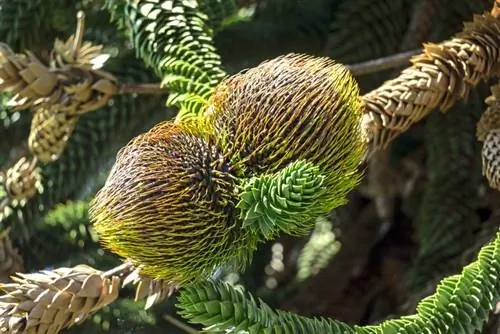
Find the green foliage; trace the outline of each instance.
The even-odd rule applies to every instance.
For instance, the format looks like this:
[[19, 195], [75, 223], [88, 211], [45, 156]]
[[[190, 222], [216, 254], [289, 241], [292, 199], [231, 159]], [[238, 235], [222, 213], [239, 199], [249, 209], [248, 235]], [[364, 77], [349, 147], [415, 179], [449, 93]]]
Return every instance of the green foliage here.
[[208, 16], [207, 24], [212, 28], [216, 30], [220, 29], [226, 19], [232, 16], [237, 12], [238, 8], [237, 0], [200, 0], [198, 1], [200, 8], [200, 10]]
[[276, 237], [278, 233], [283, 232], [289, 234], [300, 234], [307, 233], [311, 228], [315, 217], [321, 212], [326, 211], [318, 200], [324, 191], [323, 185], [324, 177], [320, 173], [318, 167], [303, 160], [297, 160], [282, 170], [271, 175], [267, 174], [251, 178], [242, 188], [241, 199], [237, 206], [241, 211], [240, 217], [243, 221], [243, 228], [249, 228], [254, 233], [259, 235], [268, 240]]
[[[288, 52], [319, 53], [330, 31], [326, 54], [341, 62], [355, 62], [397, 53], [405, 39], [415, 4], [424, 1], [398, 0], [316, 0], [312, 1], [284, 0], [259, 0], [252, 21], [226, 26], [227, 18], [234, 19], [239, 1], [233, 0], [107, 0], [106, 5], [116, 23], [131, 39], [136, 52], [162, 81], [169, 92], [167, 104], [180, 109], [178, 120], [200, 115], [215, 87], [226, 74], [212, 40], [216, 31], [218, 44], [224, 51], [224, 68], [240, 69]], [[53, 164], [41, 166], [43, 192], [26, 202], [16, 203], [0, 213], [1, 228], [13, 226], [12, 236], [23, 253], [27, 270], [84, 263], [104, 269], [116, 264], [117, 259], [104, 253], [90, 228], [86, 202], [66, 202], [72, 199], [88, 199], [102, 183], [118, 149], [132, 137], [171, 115], [162, 108], [163, 97], [121, 96], [112, 99], [108, 107], [82, 117], [63, 155]], [[500, 249], [498, 233], [496, 240], [483, 248], [477, 261], [465, 268], [462, 274], [443, 279], [435, 294], [421, 301], [415, 315], [387, 321], [377, 326], [358, 327], [332, 320], [308, 318], [272, 309], [264, 303], [221, 283], [209, 282], [186, 287], [180, 298], [181, 313], [190, 321], [208, 326], [210, 330], [246, 331], [269, 333], [473, 333], [481, 328], [500, 296]], [[474, 126], [477, 118], [471, 110], [482, 109], [482, 104], [475, 102], [444, 115], [432, 114], [426, 128], [429, 180], [417, 221], [418, 239], [420, 246], [411, 274], [416, 289], [449, 269], [455, 257], [470, 243], [479, 221], [474, 201], [479, 182], [477, 149], [474, 137]], [[0, 38], [18, 52], [28, 48], [40, 54], [51, 49], [54, 37], [65, 37], [73, 30], [76, 8], [85, 8], [87, 15], [86, 35], [100, 42], [116, 56], [106, 69], [119, 77], [120, 82], [152, 82], [157, 80], [127, 50], [129, 46], [109, 24], [107, 12], [97, 10], [102, 1], [40, 0], [0, 0]], [[338, 169], [329, 167], [319, 170], [313, 165], [300, 161], [280, 171], [262, 168], [268, 174], [254, 178], [242, 185], [240, 208], [247, 238], [252, 238], [250, 248], [230, 238], [224, 240], [237, 246], [222, 250], [225, 258], [244, 258], [255, 249], [255, 234], [273, 239], [278, 232], [301, 233], [314, 224], [308, 215], [314, 211], [321, 212], [322, 175]], [[129, 300], [121, 300], [99, 312], [80, 327], [72, 328], [70, 332], [96, 333], [116, 330], [153, 333], [165, 325], [156, 323], [159, 316], [141, 310], [143, 305]], [[491, 0], [459, 0], [449, 2], [434, 14], [428, 40], [442, 40], [460, 29], [463, 21], [491, 7]], [[299, 279], [305, 278], [324, 266], [335, 249], [330, 224], [319, 225], [299, 258]], [[0, 162], [5, 162], [27, 136], [31, 113], [8, 112], [3, 94], [0, 112]], [[206, 232], [189, 222], [182, 226], [186, 235], [203, 234], [214, 249], [218, 246]], [[242, 123], [241, 131], [250, 138], [258, 138], [262, 126], [257, 126], [250, 136], [246, 121], [254, 119], [253, 115]], [[318, 154], [314, 157], [324, 163], [333, 161], [330, 156]], [[251, 104], [261, 109], [263, 100], [255, 99]], [[320, 123], [331, 124], [339, 119], [322, 119]], [[268, 117], [276, 109], [268, 108], [262, 112]], [[262, 156], [258, 156], [254, 166], [260, 167]], [[6, 195], [0, 185], [0, 203]], [[172, 233], [171, 238], [176, 242], [179, 235]], [[283, 145], [283, 152], [288, 153], [289, 145]], [[251, 275], [259, 275], [257, 267]]]
[[30, 247], [24, 249], [25, 267], [29, 270], [38, 270], [52, 266], [74, 266], [82, 263], [86, 263], [92, 266], [107, 267], [117, 264], [118, 260], [114, 255], [108, 253], [104, 253], [99, 244], [97, 235], [91, 227], [88, 212], [89, 205], [88, 202], [79, 201], [56, 205], [54, 209], [47, 213], [40, 224], [36, 224], [33, 228], [33, 232], [36, 236], [30, 243]]
[[130, 2], [123, 0], [108, 0], [107, 5], [119, 27], [126, 27], [132, 38], [137, 55], [141, 57], [147, 66], [152, 68], [162, 80], [162, 85], [169, 89], [167, 105], [179, 108], [178, 119], [198, 116], [202, 107], [210, 96], [214, 88], [225, 75], [220, 58], [215, 49], [212, 39], [212, 32], [207, 24], [208, 18], [201, 10], [197, 1], [193, 0], [167, 0], [159, 1], [145, 0]]
[[197, 323], [205, 326], [205, 330], [210, 332], [225, 331], [229, 333], [238, 333], [242, 332], [257, 333], [356, 333], [348, 325], [338, 322], [321, 319], [310, 319], [286, 312], [273, 310], [261, 300], [257, 301], [250, 295], [245, 294], [226, 283], [212, 281], [208, 281], [195, 286], [188, 286], [181, 290], [178, 307], [181, 311], [177, 312], [191, 323]]
[[7, 43], [16, 50], [22, 51], [28, 49], [39, 51], [47, 49], [47, 45], [52, 46], [54, 38], [62, 32], [68, 32], [75, 20], [75, 16], [67, 14], [75, 11], [76, 2], [71, 0], [0, 0], [0, 34], [2, 41]]
[[121, 332], [134, 333], [143, 330], [148, 333], [164, 333], [158, 329], [156, 317], [152, 313], [145, 310], [143, 303], [138, 303], [131, 299], [119, 299], [114, 303], [105, 307], [94, 314], [82, 324], [64, 332], [69, 334], [86, 333], [107, 333], [117, 329]]
[[331, 24], [326, 52], [331, 57], [341, 62], [349, 63], [372, 59], [392, 54], [397, 53], [406, 31], [409, 18], [409, 0], [384, 0], [380, 1], [364, 0], [342, 1], [336, 10]]
[[208, 331], [224, 330], [232, 332], [246, 331], [250, 333], [406, 333], [472, 333], [481, 329], [500, 298], [500, 230], [495, 239], [481, 249], [476, 261], [465, 267], [460, 275], [454, 275], [443, 280], [438, 286], [434, 294], [422, 300], [417, 307], [417, 314], [386, 321], [379, 325], [362, 327], [348, 325], [338, 321], [321, 319], [312, 319], [281, 311], [274, 311], [262, 301], [256, 302], [253, 297], [236, 290], [228, 284], [211, 281], [184, 288], [181, 292], [178, 306], [181, 315], [192, 323], [198, 323], [204, 325]]
[[335, 235], [332, 229], [332, 222], [325, 217], [321, 217], [316, 220], [316, 226], [305, 246], [303, 247], [297, 260], [297, 280], [302, 281], [314, 275], [327, 266], [329, 262], [338, 251], [340, 247], [340, 243], [335, 240]]
[[8, 160], [8, 156], [12, 148], [16, 148], [19, 149], [22, 142], [28, 137], [29, 131], [29, 127], [31, 120], [31, 113], [13, 112], [6, 104], [10, 97], [5, 93], [0, 93], [0, 138], [3, 138], [0, 142], [0, 164], [4, 163]]
[[428, 182], [423, 193], [423, 197], [416, 220], [417, 238], [420, 245], [411, 275], [414, 288], [420, 289], [438, 274], [445, 275], [453, 266], [453, 260], [472, 243], [474, 231], [479, 227], [480, 220], [475, 208], [478, 198], [475, 194], [481, 182], [480, 146], [475, 137], [476, 125], [479, 118], [478, 110], [483, 109], [483, 104], [475, 93], [468, 103], [457, 106], [447, 113], [435, 112], [428, 117], [425, 129], [425, 140], [428, 157], [427, 165], [428, 171]]

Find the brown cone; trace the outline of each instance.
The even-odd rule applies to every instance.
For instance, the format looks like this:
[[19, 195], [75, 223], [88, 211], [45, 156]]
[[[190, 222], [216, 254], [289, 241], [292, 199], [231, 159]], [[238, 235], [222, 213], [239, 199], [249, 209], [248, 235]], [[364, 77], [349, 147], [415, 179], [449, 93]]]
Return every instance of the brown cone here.
[[85, 265], [81, 265], [71, 268], [62, 268], [30, 274], [19, 274], [13, 278], [14, 283], [1, 284], [0, 288], [6, 293], [0, 297], [0, 332], [14, 333], [55, 334], [59, 332], [82, 322], [99, 309], [113, 302], [118, 298], [119, 291], [123, 278], [123, 286], [130, 284], [137, 285], [136, 300], [147, 298], [146, 308], [171, 295], [175, 287], [162, 280], [153, 280], [145, 278], [140, 274], [140, 270], [129, 263], [125, 263], [106, 272], [100, 271]]
[[101, 272], [86, 266], [78, 266], [73, 268], [60, 268], [53, 271], [47, 271], [31, 274], [20, 274], [13, 278], [15, 283], [4, 284], [0, 287], [7, 293], [0, 297], [0, 331], [11, 333], [57, 333], [61, 330], [83, 321], [92, 313], [115, 300], [118, 296], [120, 279], [116, 276], [104, 277]]
[[63, 152], [67, 142], [71, 135], [77, 123], [78, 117], [76, 116], [69, 116], [64, 113], [44, 108], [38, 108], [34, 114], [31, 126], [31, 130], [28, 140], [30, 151], [42, 162], [48, 163], [57, 159]]
[[477, 85], [479, 81], [495, 74], [496, 67], [500, 60], [500, 19], [496, 19], [489, 12], [482, 15], [475, 15], [473, 22], [465, 24], [464, 30], [453, 38], [438, 44], [426, 44], [424, 53], [412, 59], [413, 66], [402, 71], [399, 77], [385, 83], [380, 87], [361, 97], [366, 105], [363, 125], [369, 134], [372, 150], [386, 147], [390, 141], [409, 128], [411, 124], [419, 121], [435, 108], [440, 108], [444, 111], [451, 107], [457, 100], [466, 98], [471, 87]]
[[37, 192], [37, 183], [40, 177], [37, 169], [36, 168], [36, 161], [33, 159], [29, 160], [24, 157], [22, 157], [11, 167], [6, 171], [5, 180], [5, 189], [9, 198], [16, 200], [28, 199], [34, 196]]

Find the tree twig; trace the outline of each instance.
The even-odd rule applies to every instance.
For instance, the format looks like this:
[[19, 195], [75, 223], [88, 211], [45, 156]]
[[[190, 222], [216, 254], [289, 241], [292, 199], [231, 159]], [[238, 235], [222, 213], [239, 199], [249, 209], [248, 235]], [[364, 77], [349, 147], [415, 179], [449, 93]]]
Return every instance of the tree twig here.
[[[423, 50], [418, 49], [414, 50], [408, 51], [385, 57], [345, 66], [351, 71], [354, 76], [360, 76], [399, 67], [407, 66], [411, 57], [418, 54]], [[168, 94], [168, 88], [162, 87], [160, 83], [140, 83], [136, 84], [128, 83], [122, 83], [118, 85], [118, 94]]]
[[123, 83], [118, 85], [118, 94], [164, 94], [168, 93], [168, 89], [163, 87], [162, 88], [160, 83], [148, 83], [130, 84], [128, 83], [126, 84]]
[[350, 65], [347, 65], [347, 67], [351, 72], [355, 76], [359, 76], [366, 75], [394, 68], [408, 66], [409, 64], [410, 58], [422, 52], [422, 49], [413, 50], [404, 52], [389, 56], [368, 61]]
[[85, 16], [84, 12], [80, 10], [77, 14], [77, 25], [76, 30], [75, 37], [73, 41], [72, 54], [73, 59], [76, 59], [82, 43], [83, 41], [83, 37], [85, 29]]
[[185, 322], [180, 321], [172, 316], [168, 314], [164, 314], [163, 317], [166, 321], [177, 327], [185, 332], [189, 334], [199, 334], [200, 332], [184, 323]]

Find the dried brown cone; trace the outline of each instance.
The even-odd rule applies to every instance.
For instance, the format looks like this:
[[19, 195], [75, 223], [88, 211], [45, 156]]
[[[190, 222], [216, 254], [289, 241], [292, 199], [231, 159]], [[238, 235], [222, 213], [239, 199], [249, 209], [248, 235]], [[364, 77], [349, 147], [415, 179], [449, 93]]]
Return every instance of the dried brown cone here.
[[9, 230], [5, 230], [0, 233], [0, 282], [10, 282], [10, 276], [16, 272], [20, 272], [24, 271], [23, 260], [15, 248], [13, 247], [12, 242], [9, 236]]
[[491, 87], [492, 95], [486, 99], [486, 103], [488, 106], [477, 125], [477, 130], [476, 135], [479, 141], [484, 142], [482, 152], [483, 173], [486, 177], [491, 187], [500, 191], [500, 84]]
[[19, 274], [13, 278], [14, 283], [1, 284], [0, 288], [6, 293], [0, 297], [0, 332], [37, 334], [54, 333], [81, 323], [93, 313], [115, 301], [118, 297], [120, 288], [131, 283], [137, 285], [136, 300], [147, 298], [146, 308], [171, 295], [175, 288], [163, 281], [147, 279], [140, 275], [140, 270], [134, 267], [129, 263], [125, 263], [117, 267], [105, 272], [84, 265], [80, 265], [72, 268], [63, 268], [31, 274]]
[[40, 161], [46, 163], [54, 161], [61, 155], [65, 148], [66, 144], [75, 128], [79, 117], [77, 116], [71, 116], [57, 110], [54, 106], [53, 108], [40, 108], [35, 111], [31, 124], [31, 128], [28, 140], [28, 144], [31, 152]]
[[61, 95], [58, 100], [46, 99], [41, 105], [42, 107], [47, 106], [54, 107], [70, 116], [79, 116], [89, 112], [106, 106], [110, 98], [118, 92], [117, 83], [117, 79], [112, 75], [104, 71], [92, 69], [85, 65], [80, 65], [68, 65], [60, 69], [54, 70], [58, 74], [61, 92]]
[[[63, 67], [69, 64], [74, 64], [85, 65], [95, 69], [100, 68], [108, 57], [102, 53], [103, 47], [102, 45], [96, 45], [90, 42], [85, 41], [78, 43], [76, 35], [71, 35], [66, 42], [57, 39], [54, 43], [54, 47], [51, 54], [51, 63], [52, 67]], [[78, 47], [75, 49], [75, 44]]]
[[117, 81], [114, 76], [106, 72], [95, 69], [88, 63], [93, 60], [99, 62], [94, 53], [101, 49], [84, 44], [88, 52], [83, 54], [81, 58], [76, 59], [82, 63], [65, 64], [61, 67], [49, 67], [42, 63], [33, 53], [26, 51], [26, 55], [16, 55], [6, 44], [0, 43], [0, 89], [11, 92], [14, 96], [8, 103], [17, 110], [21, 110], [29, 108], [43, 108], [54, 107], [71, 115], [81, 115], [89, 111], [98, 109], [106, 105], [110, 97], [117, 93]]
[[178, 289], [178, 286], [174, 285], [171, 283], [161, 279], [152, 279], [141, 275], [140, 268], [135, 268], [124, 278], [123, 286], [130, 284], [136, 286], [136, 290], [135, 299], [136, 302], [145, 298], [146, 298], [145, 310], [156, 304], [164, 300], [170, 296]]
[[37, 191], [37, 185], [40, 180], [40, 175], [36, 163], [36, 159], [28, 159], [25, 157], [21, 157], [15, 164], [6, 171], [4, 186], [8, 197], [13, 200], [19, 200], [28, 199], [36, 195]]
[[0, 297], [0, 331], [11, 333], [56, 333], [65, 328], [70, 327], [85, 320], [89, 315], [114, 301], [118, 296], [120, 285], [120, 278], [115, 275], [107, 276], [102, 272], [83, 265], [72, 268], [63, 268], [31, 274], [20, 274], [12, 278], [15, 283], [1, 284], [1, 289], [7, 293]]
[[13, 52], [9, 46], [4, 43], [0, 43], [0, 89], [12, 93], [13, 97], [8, 103], [18, 110], [27, 109], [43, 98], [53, 100], [60, 99], [61, 91], [58, 85], [59, 81], [56, 74], [50, 71], [33, 53], [26, 51], [26, 55], [18, 55]]
[[372, 150], [387, 147], [388, 143], [401, 133], [405, 131], [414, 123], [419, 121], [435, 108], [440, 108], [444, 111], [448, 109], [459, 99], [466, 98], [471, 87], [477, 85], [481, 79], [485, 79], [495, 74], [500, 58], [500, 20], [488, 13], [474, 16], [473, 22], [465, 23], [464, 30], [453, 38], [438, 44], [424, 44], [424, 53], [412, 59], [413, 66], [404, 70], [398, 77], [385, 83], [380, 87], [361, 97], [365, 104], [365, 112], [363, 120], [363, 125], [370, 139]]

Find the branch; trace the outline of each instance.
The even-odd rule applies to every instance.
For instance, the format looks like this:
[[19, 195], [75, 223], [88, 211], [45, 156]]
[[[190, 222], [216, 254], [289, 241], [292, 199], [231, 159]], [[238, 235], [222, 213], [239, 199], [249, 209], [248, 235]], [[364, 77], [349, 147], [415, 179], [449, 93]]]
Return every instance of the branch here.
[[361, 76], [383, 71], [390, 69], [406, 66], [412, 57], [420, 53], [422, 49], [418, 49], [400, 53], [393, 55], [351, 65], [346, 66], [351, 72], [355, 76]]
[[162, 87], [160, 83], [141, 83], [137, 84], [129, 83], [122, 83], [118, 85], [117, 93], [120, 94], [167, 94], [169, 90], [164, 87]]

